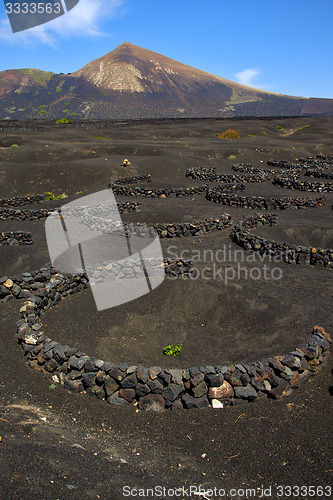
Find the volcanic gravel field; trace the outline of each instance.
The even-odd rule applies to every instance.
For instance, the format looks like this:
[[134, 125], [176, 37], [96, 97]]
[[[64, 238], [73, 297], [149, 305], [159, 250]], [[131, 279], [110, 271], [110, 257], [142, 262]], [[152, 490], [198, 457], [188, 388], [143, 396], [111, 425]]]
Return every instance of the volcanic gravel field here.
[[[285, 398], [274, 400], [261, 395], [255, 401], [221, 409], [208, 408], [166, 412], [140, 411], [134, 407], [117, 407], [84, 394], [72, 393], [56, 384], [47, 376], [31, 369], [14, 337], [23, 299], [0, 302], [1, 317], [0, 444], [0, 499], [29, 499], [34, 495], [44, 499], [122, 499], [124, 486], [139, 489], [156, 487], [177, 488], [202, 485], [203, 489], [225, 489], [225, 498], [254, 498], [246, 488], [254, 488], [258, 498], [262, 487], [271, 489], [270, 499], [283, 499], [276, 486], [329, 485], [332, 474], [332, 358], [331, 354], [314, 377]], [[288, 353], [306, 341], [316, 324], [333, 334], [332, 284], [333, 268], [280, 262], [248, 252], [230, 239], [232, 228], [241, 219], [268, 211], [218, 204], [207, 200], [203, 194], [175, 197], [115, 196], [118, 203], [139, 201], [142, 210], [121, 215], [123, 222], [176, 223], [193, 222], [229, 214], [232, 219], [231, 225], [215, 232], [176, 238], [160, 238], [164, 258], [191, 260], [198, 278], [165, 278], [164, 282], [150, 293], [128, 303], [98, 312], [90, 288], [61, 301], [42, 317], [43, 330], [54, 340], [80, 349], [89, 355], [119, 364], [187, 368], [206, 365], [231, 365]], [[55, 125], [50, 121], [0, 121], [0, 198], [7, 198], [52, 192], [55, 196], [66, 194], [64, 199], [26, 205], [17, 209], [53, 209], [80, 197], [106, 189], [115, 179], [146, 174], [151, 174], [151, 182], [129, 185], [134, 188], [165, 189], [198, 187], [207, 184], [211, 189], [222, 183], [185, 177], [186, 169], [214, 167], [217, 174], [250, 175], [232, 170], [234, 164], [251, 164], [260, 169], [284, 169], [267, 165], [267, 161], [286, 160], [293, 164], [301, 164], [299, 158], [333, 157], [333, 117], [300, 117], [294, 118], [227, 120], [199, 119], [108, 122], [76, 122], [70, 125]], [[245, 196], [326, 198], [326, 202], [312, 208], [275, 210], [277, 225], [252, 228], [251, 233], [270, 240], [320, 249], [333, 249], [332, 209], [333, 193], [298, 191], [273, 185], [274, 173], [263, 182], [245, 182], [244, 190], [231, 192]], [[0, 232], [30, 231], [35, 242], [31, 245], [0, 246], [0, 276], [11, 277], [50, 265], [45, 233], [44, 218], [37, 220], [0, 220]], [[169, 344], [183, 344], [177, 357], [163, 355], [163, 348]], [[241, 134], [239, 139], [221, 139], [215, 134], [234, 128]], [[333, 184], [333, 180], [308, 177], [301, 173], [299, 180]], [[296, 495], [291, 498], [329, 498], [325, 493]], [[190, 493], [185, 490], [178, 498], [208, 498]], [[158, 496], [156, 492], [151, 498], [173, 498], [171, 491]], [[333, 160], [324, 172], [333, 173]], [[120, 166], [126, 157], [132, 166]], [[224, 498], [221, 492], [212, 498]], [[137, 496], [133, 490], [128, 498]]]

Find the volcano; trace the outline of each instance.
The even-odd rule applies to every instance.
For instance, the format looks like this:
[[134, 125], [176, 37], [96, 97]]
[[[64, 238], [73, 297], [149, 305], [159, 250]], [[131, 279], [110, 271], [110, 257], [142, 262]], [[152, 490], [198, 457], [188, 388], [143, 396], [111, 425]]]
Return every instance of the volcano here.
[[54, 118], [73, 117], [84, 119], [130, 119], [153, 118], [202, 117], [259, 117], [280, 116], [333, 115], [333, 99], [295, 97], [268, 92], [239, 84], [186, 65], [149, 50], [125, 42], [101, 58], [92, 61], [76, 72], [69, 74], [58, 74], [32, 69], [9, 70], [0, 72], [0, 119]]

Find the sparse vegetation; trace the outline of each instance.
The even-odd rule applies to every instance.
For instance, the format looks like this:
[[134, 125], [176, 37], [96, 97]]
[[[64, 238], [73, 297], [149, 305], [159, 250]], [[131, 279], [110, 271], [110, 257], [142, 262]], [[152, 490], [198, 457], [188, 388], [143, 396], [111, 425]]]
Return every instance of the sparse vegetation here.
[[257, 135], [253, 134], [248, 134], [248, 137], [257, 137]]
[[230, 160], [236, 159], [236, 155], [231, 154], [228, 158]]
[[36, 69], [32, 69], [28, 68], [26, 69], [20, 69], [21, 72], [29, 76], [31, 79], [44, 86], [46, 86], [47, 82], [51, 79], [54, 74], [55, 73], [43, 71]]
[[9, 147], [13, 148], [17, 148], [20, 147], [16, 144], [13, 144]]
[[174, 345], [172, 344], [165, 347], [164, 348], [163, 353], [168, 356], [173, 355], [173, 356], [177, 356], [181, 350], [182, 348], [182, 344]]
[[59, 200], [64, 198], [67, 196], [64, 193], [58, 196], [55, 196], [53, 192], [44, 192], [45, 197], [45, 201], [50, 201]]
[[311, 126], [310, 124], [306, 125], [298, 128], [293, 132], [296, 133], [302, 130]]
[[56, 123], [59, 124], [68, 124], [72, 123], [72, 120], [68, 118], [64, 118], [57, 120]]
[[283, 130], [284, 128], [282, 126], [278, 125], [277, 128], [279, 130]]
[[238, 131], [236, 130], [230, 129], [228, 129], [218, 134], [218, 138], [225, 139], [229, 139], [240, 138], [240, 135]]

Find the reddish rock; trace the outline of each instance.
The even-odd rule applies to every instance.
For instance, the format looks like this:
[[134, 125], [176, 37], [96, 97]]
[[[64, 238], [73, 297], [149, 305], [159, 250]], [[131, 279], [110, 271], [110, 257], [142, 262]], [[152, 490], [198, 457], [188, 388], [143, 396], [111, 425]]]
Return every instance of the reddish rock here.
[[208, 397], [211, 399], [222, 399], [231, 397], [234, 395], [234, 391], [231, 385], [226, 381], [224, 381], [222, 385], [218, 387], [210, 387], [208, 393]]
[[135, 397], [136, 392], [135, 391], [134, 389], [120, 389], [119, 392], [119, 397], [126, 399], [129, 403], [132, 403]]
[[279, 385], [267, 393], [275, 399], [279, 399], [282, 397], [287, 395], [291, 393], [292, 390], [288, 381], [287, 380], [283, 380]]
[[293, 378], [289, 381], [291, 387], [298, 387], [300, 383], [300, 376], [298, 372], [296, 371]]
[[165, 402], [163, 398], [158, 394], [150, 394], [148, 395], [143, 397], [139, 399], [139, 409], [144, 410], [151, 410], [159, 412], [163, 411], [165, 408]]
[[313, 374], [314, 373], [309, 370], [305, 370], [301, 373], [300, 374], [300, 380], [299, 385], [303, 384], [306, 380], [307, 382]]
[[308, 364], [308, 368], [311, 372], [315, 372], [320, 363], [319, 359], [315, 358], [316, 359], [309, 360]]
[[274, 371], [278, 373], [278, 374], [283, 372], [285, 369], [285, 368], [281, 363], [280, 361], [274, 358], [267, 358], [267, 360], [269, 364], [274, 370]]

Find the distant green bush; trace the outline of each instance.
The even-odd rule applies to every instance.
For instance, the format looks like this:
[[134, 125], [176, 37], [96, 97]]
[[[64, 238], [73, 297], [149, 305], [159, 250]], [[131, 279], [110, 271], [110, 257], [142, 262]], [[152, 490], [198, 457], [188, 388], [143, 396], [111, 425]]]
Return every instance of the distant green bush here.
[[231, 154], [228, 158], [230, 160], [236, 159], [236, 155]]
[[13, 148], [17, 148], [20, 147], [16, 144], [13, 144], [9, 147]]
[[283, 130], [283, 127], [279, 125], [280, 126], [277, 126], [278, 131], [279, 130]]
[[248, 134], [248, 137], [257, 137], [257, 135], [252, 134]]
[[218, 134], [218, 137], [222, 139], [239, 138], [240, 138], [240, 135], [238, 131], [230, 129], [228, 129], [223, 132]]
[[306, 125], [298, 128], [293, 132], [296, 133], [302, 130], [311, 126], [310, 124]]
[[59, 124], [68, 124], [72, 123], [72, 120], [68, 118], [64, 118], [57, 120], [56, 123]]

